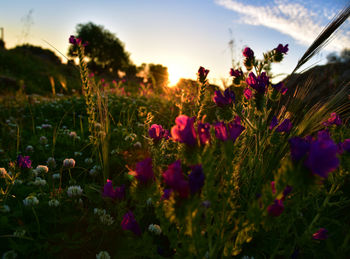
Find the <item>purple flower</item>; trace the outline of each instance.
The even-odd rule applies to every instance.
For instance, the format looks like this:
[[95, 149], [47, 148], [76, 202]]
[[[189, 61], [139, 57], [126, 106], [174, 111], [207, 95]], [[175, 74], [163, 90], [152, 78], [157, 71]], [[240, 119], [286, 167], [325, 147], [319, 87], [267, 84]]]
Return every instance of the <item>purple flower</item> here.
[[273, 204], [268, 206], [267, 210], [269, 215], [275, 217], [279, 216], [280, 215], [281, 215], [284, 210], [284, 206], [282, 200], [276, 199], [275, 200]]
[[338, 114], [336, 113], [331, 113], [330, 117], [327, 121], [323, 123], [323, 125], [327, 126], [334, 125], [339, 126], [343, 123], [342, 122]]
[[327, 230], [324, 228], [320, 228], [319, 230], [312, 235], [313, 239], [318, 240], [324, 240], [328, 238], [328, 230]]
[[168, 168], [163, 174], [164, 182], [170, 187], [179, 193], [180, 197], [185, 198], [189, 195], [189, 186], [188, 182], [184, 179], [184, 176], [181, 168], [181, 164], [180, 160], [175, 161], [175, 162], [168, 166]]
[[189, 185], [191, 193], [192, 194], [196, 194], [194, 193], [200, 192], [200, 190], [204, 184], [205, 176], [201, 165], [196, 165], [191, 167], [192, 169], [191, 173], [190, 173], [188, 178], [189, 180]]
[[245, 127], [241, 126], [243, 125], [232, 123], [228, 123], [228, 125], [229, 139], [233, 141], [234, 142], [245, 129]]
[[76, 40], [75, 36], [71, 35], [69, 38], [69, 43], [75, 45], [76, 45]]
[[291, 130], [292, 126], [292, 125], [289, 119], [285, 119], [276, 129], [276, 132], [285, 132], [287, 133]]
[[142, 161], [138, 162], [136, 165], [136, 176], [135, 176], [140, 182], [145, 183], [154, 180], [154, 175], [152, 167], [152, 160], [151, 158], [147, 158]]
[[236, 78], [240, 78], [244, 75], [243, 74], [242, 70], [237, 70], [239, 69], [234, 70], [232, 67], [230, 70], [230, 75]]
[[24, 169], [27, 168], [27, 169], [31, 168], [31, 165], [32, 161], [31, 161], [29, 156], [25, 156], [19, 155], [17, 158], [17, 166]]
[[243, 56], [249, 59], [252, 59], [254, 57], [254, 53], [253, 50], [248, 47], [246, 47], [243, 51]]
[[350, 152], [350, 139], [345, 139], [343, 143], [341, 145], [342, 149], [348, 152]]
[[287, 92], [288, 89], [285, 86], [283, 82], [280, 82], [276, 84], [271, 84], [272, 88], [279, 92], [283, 95]]
[[217, 105], [221, 107], [224, 106], [231, 104], [235, 99], [235, 93], [228, 88], [224, 91], [224, 95], [222, 95], [221, 91], [215, 91], [214, 95], [213, 100]]
[[204, 68], [205, 67], [200, 66], [200, 68], [198, 70], [198, 77], [200, 82], [203, 83], [206, 81], [206, 78], [209, 72], [209, 70]]
[[251, 72], [246, 80], [246, 83], [251, 87], [257, 91], [259, 93], [265, 93], [269, 84], [269, 78], [267, 77], [265, 72], [261, 73], [261, 75], [257, 77], [255, 75], [253, 72]]
[[334, 143], [332, 139], [320, 138], [312, 142], [310, 146], [309, 154], [307, 159], [304, 164], [310, 169], [312, 173], [320, 176], [326, 178], [330, 172], [334, 171], [339, 165], [339, 160], [336, 155], [337, 155], [338, 148], [336, 144]]
[[200, 140], [201, 145], [204, 145], [210, 142], [210, 124], [208, 123], [203, 123], [199, 122], [198, 125], [198, 136]]
[[287, 43], [284, 47], [282, 44], [279, 44], [275, 50], [280, 53], [286, 54], [287, 53], [289, 49], [288, 50], [288, 45]]
[[276, 116], [273, 116], [273, 117], [270, 124], [269, 129], [271, 130], [277, 126], [278, 125], [278, 121]]
[[155, 139], [153, 140], [158, 141], [163, 138], [166, 138], [167, 134], [167, 132], [161, 125], [153, 124], [152, 124], [148, 131], [149, 133], [150, 138]]
[[196, 144], [196, 133], [194, 127], [194, 125], [195, 117], [189, 118], [189, 117], [185, 115], [181, 115], [177, 117], [175, 121], [177, 125], [172, 127], [171, 132], [172, 138], [176, 141], [187, 144], [193, 146]]
[[107, 181], [103, 188], [102, 196], [104, 197], [108, 197], [114, 199], [123, 199], [125, 195], [125, 186], [123, 185], [119, 187], [113, 188], [113, 184], [111, 180], [107, 179]]
[[252, 95], [252, 90], [248, 88], [245, 88], [244, 91], [244, 97], [248, 100], [250, 100], [252, 98], [253, 94]]
[[123, 230], [128, 230], [132, 231], [135, 235], [141, 235], [141, 230], [132, 212], [130, 211], [128, 211], [124, 216], [122, 222], [121, 221], [121, 226]]
[[310, 147], [310, 143], [306, 140], [302, 138], [298, 137], [294, 137], [289, 140], [289, 142], [291, 150], [291, 156], [294, 161], [298, 161], [305, 157], [306, 155], [309, 151]]
[[218, 122], [214, 125], [216, 138], [222, 141], [226, 141], [227, 140], [229, 136], [228, 135], [228, 131], [226, 126], [224, 122]]

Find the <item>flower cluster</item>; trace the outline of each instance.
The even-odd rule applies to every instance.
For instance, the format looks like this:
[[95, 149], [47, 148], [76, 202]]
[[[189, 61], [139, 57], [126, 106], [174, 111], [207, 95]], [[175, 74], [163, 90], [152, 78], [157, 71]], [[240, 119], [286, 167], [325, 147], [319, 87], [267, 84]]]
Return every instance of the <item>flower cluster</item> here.
[[39, 204], [39, 201], [36, 196], [29, 195], [31, 196], [27, 196], [23, 201], [24, 206], [31, 206]]
[[234, 121], [234, 122], [229, 123], [225, 124], [224, 122], [218, 122], [214, 125], [216, 138], [222, 141], [225, 141], [230, 140], [234, 142], [245, 129], [239, 122]]
[[132, 231], [135, 235], [141, 235], [141, 231], [140, 227], [135, 218], [132, 212], [133, 211], [128, 211], [124, 216], [122, 222], [121, 221], [121, 226], [123, 230], [128, 230]]
[[102, 196], [104, 197], [108, 197], [114, 199], [123, 199], [125, 195], [125, 186], [123, 185], [119, 187], [113, 188], [113, 184], [111, 180], [107, 179], [107, 181], [103, 188]]
[[166, 130], [160, 125], [156, 124], [152, 124], [148, 131], [150, 138], [151, 138], [155, 141], [158, 141], [162, 139], [163, 138], [168, 139], [169, 135], [169, 132]]
[[199, 82], [203, 83], [202, 84], [206, 83], [206, 79], [209, 72], [209, 70], [204, 68], [204, 67], [201, 66], [198, 71], [198, 74], [197, 72]]
[[82, 195], [83, 191], [81, 187], [79, 186], [72, 186], [68, 187], [67, 191], [67, 195], [70, 197], [78, 197]]
[[138, 162], [136, 165], [136, 176], [135, 176], [140, 182], [145, 184], [150, 181], [154, 180], [154, 175], [152, 167], [152, 160], [151, 158], [147, 158], [142, 161]]
[[24, 169], [28, 169], [31, 168], [32, 161], [31, 161], [29, 156], [25, 156], [19, 155], [17, 158], [17, 166]]
[[233, 91], [228, 88], [226, 89], [225, 90], [223, 95], [221, 92], [222, 91], [216, 90], [214, 94], [213, 100], [217, 105], [221, 107], [226, 106], [230, 104], [235, 101], [235, 95]]
[[335, 113], [331, 113], [330, 117], [327, 121], [323, 123], [323, 125], [328, 126], [334, 125], [339, 126], [342, 124], [342, 121], [340, 117], [337, 113], [333, 112]]

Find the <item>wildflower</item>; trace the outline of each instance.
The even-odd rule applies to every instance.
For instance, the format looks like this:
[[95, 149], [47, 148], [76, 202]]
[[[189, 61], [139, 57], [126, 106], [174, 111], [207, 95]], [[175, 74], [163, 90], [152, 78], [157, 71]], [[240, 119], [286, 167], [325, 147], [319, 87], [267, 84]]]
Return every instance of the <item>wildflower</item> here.
[[284, 210], [284, 206], [282, 200], [276, 199], [275, 200], [273, 204], [268, 206], [267, 210], [269, 215], [275, 217], [276, 217], [282, 214], [283, 210]]
[[111, 180], [107, 179], [107, 181], [103, 188], [102, 196], [105, 197], [109, 197], [113, 199], [123, 199], [125, 195], [125, 186], [123, 185], [119, 187], [113, 188], [113, 184]]
[[100, 252], [96, 255], [96, 259], [109, 259], [111, 258], [108, 252], [106, 251], [102, 251]]
[[132, 145], [136, 148], [141, 148], [142, 146], [142, 144], [138, 141], [136, 142]]
[[163, 176], [165, 183], [173, 189], [178, 192], [181, 198], [186, 198], [189, 194], [189, 186], [188, 182], [184, 179], [183, 173], [181, 168], [181, 164], [180, 160], [176, 160], [173, 164], [169, 165], [167, 170], [163, 173]]
[[292, 125], [289, 119], [285, 119], [276, 129], [276, 132], [285, 132], [287, 133], [291, 130], [292, 126]]
[[60, 203], [58, 200], [54, 199], [50, 200], [49, 199], [48, 205], [51, 207], [58, 207]]
[[154, 175], [152, 167], [152, 160], [151, 158], [147, 158], [142, 161], [138, 162], [136, 165], [136, 176], [135, 176], [140, 182], [145, 183], [154, 179]]
[[154, 124], [152, 124], [148, 131], [149, 133], [150, 138], [151, 138], [156, 141], [158, 141], [164, 137], [166, 137], [167, 133], [165, 129], [160, 125]]
[[150, 232], [155, 234], [156, 235], [160, 235], [162, 231], [159, 225], [155, 224], [150, 224], [148, 228], [148, 229]]
[[43, 174], [48, 173], [49, 169], [47, 166], [42, 165], [38, 165], [36, 168], [36, 171], [41, 174]]
[[24, 156], [20, 155], [17, 158], [17, 166], [18, 166], [24, 169], [27, 168], [27, 169], [31, 168], [31, 164], [32, 162], [29, 157], [29, 156], [22, 157]]
[[63, 163], [63, 167], [68, 168], [73, 168], [75, 165], [75, 160], [71, 158], [72, 159], [64, 159]]
[[199, 122], [197, 127], [199, 140], [201, 145], [205, 145], [205, 144], [209, 143], [210, 139], [210, 124], [208, 123], [203, 123]]
[[36, 196], [30, 195], [31, 196], [27, 196], [23, 201], [24, 206], [31, 206], [39, 204], [39, 201]]
[[228, 88], [224, 91], [224, 95], [222, 95], [221, 91], [217, 90], [214, 94], [213, 100], [218, 106], [222, 107], [231, 104], [233, 101], [234, 103], [235, 97], [234, 92]]
[[98, 173], [101, 169], [102, 168], [98, 165], [94, 165], [92, 169], [89, 170], [89, 174], [92, 176], [99, 174]]
[[106, 213], [102, 215], [101, 214], [99, 218], [101, 223], [108, 226], [112, 225], [114, 222], [114, 218], [109, 214]]
[[196, 165], [191, 167], [192, 169], [191, 173], [190, 173], [188, 178], [189, 182], [189, 186], [190, 188], [191, 194], [196, 194], [194, 193], [200, 192], [200, 190], [203, 186], [204, 184], [205, 176], [201, 165]]
[[49, 157], [47, 161], [48, 168], [49, 167], [53, 169], [56, 168], [56, 162], [54, 158], [53, 157]]
[[205, 83], [206, 82], [206, 78], [209, 72], [209, 70], [204, 68], [205, 67], [200, 66], [200, 68], [198, 70], [198, 79], [201, 83]]
[[175, 121], [176, 125], [172, 127], [171, 131], [171, 135], [174, 140], [179, 142], [181, 143], [185, 143], [189, 145], [194, 146], [196, 143], [196, 133], [194, 127], [195, 116], [191, 118], [185, 115], [181, 115], [177, 117]]
[[337, 155], [338, 148], [336, 144], [334, 143], [332, 139], [323, 139], [319, 137], [319, 138], [311, 143], [310, 146], [308, 157], [305, 162], [305, 165], [310, 169], [313, 174], [316, 174], [324, 178], [326, 178], [330, 172], [334, 171], [339, 165], [339, 160], [336, 155]]
[[67, 195], [70, 197], [77, 197], [82, 195], [83, 191], [81, 187], [79, 186], [72, 186], [68, 187], [67, 191]]
[[130, 211], [128, 211], [124, 216], [122, 222], [121, 221], [121, 226], [123, 230], [129, 230], [133, 232], [133, 233], [137, 235], [141, 235], [141, 230], [132, 212]]
[[77, 133], [75, 131], [71, 131], [70, 133], [69, 131], [69, 135], [68, 133], [69, 137], [70, 137], [74, 139], [78, 138], [77, 137]]
[[76, 40], [75, 36], [71, 35], [69, 38], [69, 43], [75, 45], [76, 45]]
[[313, 239], [318, 240], [324, 240], [328, 238], [328, 230], [327, 230], [324, 228], [320, 228], [319, 230], [312, 235]]
[[58, 173], [54, 174], [53, 173], [52, 177], [54, 180], [59, 179], [60, 179], [60, 174]]
[[248, 100], [250, 100], [252, 98], [253, 94], [252, 95], [252, 90], [248, 88], [245, 88], [244, 91], [244, 97]]
[[74, 152], [74, 156], [77, 157], [82, 156], [82, 152]]
[[294, 137], [289, 140], [289, 141], [291, 149], [291, 156], [294, 161], [298, 161], [305, 157], [306, 155], [309, 151], [310, 147], [310, 143], [306, 140], [302, 138], [298, 137]]
[[248, 47], [246, 47], [243, 51], [243, 56], [249, 59], [252, 59], [254, 57], [254, 53], [253, 50]]
[[33, 146], [29, 145], [25, 148], [25, 152], [28, 153], [33, 153], [34, 151], [34, 150]]
[[276, 116], [273, 116], [273, 117], [270, 124], [269, 129], [271, 130], [277, 126], [278, 125], [278, 121]]
[[289, 49], [288, 50], [288, 45], [287, 43], [284, 47], [282, 44], [280, 44], [276, 47], [278, 48], [275, 48], [276, 52], [282, 53], [285, 54], [287, 53]]
[[228, 123], [227, 126], [228, 126], [229, 138], [231, 140], [234, 142], [245, 129], [245, 127], [241, 126], [243, 125], [232, 123]]
[[243, 76], [243, 74], [242, 70], [237, 70], [239, 69], [235, 70], [232, 68], [230, 70], [230, 75], [236, 78], [239, 78]]
[[44, 145], [48, 143], [48, 139], [44, 136], [41, 136], [39, 140], [40, 144]]
[[276, 84], [271, 84], [272, 88], [279, 92], [283, 95], [287, 92], [288, 89], [285, 86], [283, 82], [280, 82]]
[[269, 84], [269, 79], [266, 74], [267, 73], [263, 72], [257, 78], [253, 72], [251, 72], [250, 74], [249, 72], [249, 77], [246, 79], [246, 83], [251, 87], [257, 91], [257, 93], [261, 94], [265, 93]]
[[339, 126], [343, 123], [342, 122], [338, 114], [334, 112], [335, 113], [331, 113], [330, 117], [327, 121], [323, 123], [323, 125], [328, 126], [334, 125]]
[[35, 181], [32, 183], [37, 186], [42, 186], [46, 185], [46, 180], [43, 179], [39, 177], [36, 177]]
[[218, 122], [214, 125], [216, 138], [222, 141], [226, 141], [228, 138], [228, 133], [227, 128], [224, 122]]

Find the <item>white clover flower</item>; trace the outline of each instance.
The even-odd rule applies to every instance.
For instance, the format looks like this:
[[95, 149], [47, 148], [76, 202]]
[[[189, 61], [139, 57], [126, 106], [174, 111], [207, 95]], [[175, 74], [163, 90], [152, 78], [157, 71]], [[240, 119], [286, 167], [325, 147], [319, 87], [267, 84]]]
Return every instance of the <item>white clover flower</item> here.
[[103, 210], [98, 208], [94, 208], [94, 214], [99, 216], [104, 215], [106, 214], [106, 210], [104, 208]]
[[77, 156], [82, 156], [82, 152], [74, 152], [74, 156], [79, 157]]
[[68, 187], [67, 191], [67, 195], [70, 197], [76, 197], [81, 196], [83, 191], [81, 187], [79, 186], [72, 186]]
[[95, 165], [94, 167], [93, 165], [93, 168], [89, 170], [89, 174], [92, 176], [97, 175], [100, 170], [101, 170], [101, 167], [99, 165]]
[[31, 195], [31, 196], [26, 197], [23, 201], [24, 206], [31, 206], [39, 204], [39, 199], [38, 201], [37, 197]]
[[135, 142], [133, 146], [136, 148], [141, 148], [142, 146], [142, 145], [138, 140], [136, 143]]
[[99, 218], [101, 223], [108, 226], [112, 225], [114, 222], [114, 221], [113, 217], [109, 214], [103, 214], [105, 215], [101, 215]]
[[96, 255], [96, 259], [109, 259], [111, 258], [108, 252], [106, 251], [102, 251], [100, 252]]
[[47, 166], [43, 165], [38, 165], [35, 170], [40, 174], [43, 174], [48, 173], [49, 169]]
[[26, 231], [27, 230], [21, 229], [23, 230], [17, 230], [12, 234], [16, 237], [23, 237], [25, 235]]
[[25, 148], [25, 150], [27, 153], [31, 153], [35, 151], [34, 150], [33, 146], [29, 145]]
[[47, 144], [48, 140], [45, 136], [41, 136], [39, 140], [40, 144], [45, 145]]
[[16, 185], [16, 184], [20, 185], [24, 182], [22, 180], [18, 179], [16, 179], [13, 184]]
[[71, 158], [72, 159], [64, 159], [63, 163], [63, 167], [69, 168], [73, 168], [75, 165], [75, 160]]
[[39, 177], [36, 177], [35, 182], [34, 180], [33, 185], [39, 186], [43, 186], [46, 185], [46, 180], [43, 179]]
[[89, 164], [93, 163], [93, 162], [92, 158], [87, 158], [83, 161], [87, 164]]
[[49, 201], [48, 204], [50, 207], [58, 207], [60, 203], [58, 200], [54, 199], [53, 199]]
[[0, 210], [1, 212], [6, 213], [10, 212], [10, 207], [7, 205], [2, 205], [2, 208], [0, 205]]
[[41, 127], [43, 129], [51, 129], [52, 127], [52, 125], [50, 124], [42, 124]]
[[54, 158], [53, 157], [49, 157], [47, 161], [47, 165], [51, 168], [53, 169], [56, 168], [56, 162]]
[[74, 140], [77, 136], [77, 133], [75, 131], [71, 131], [70, 133], [69, 131], [69, 137], [73, 138]]
[[60, 174], [58, 173], [54, 174], [53, 173], [52, 178], [55, 180], [60, 179]]
[[155, 224], [150, 224], [148, 228], [148, 230], [152, 233], [157, 234], [155, 235], [160, 235], [162, 231], [159, 225]]
[[13, 259], [17, 258], [18, 255], [17, 254], [14, 250], [10, 250], [6, 252], [4, 254], [3, 252], [2, 259]]

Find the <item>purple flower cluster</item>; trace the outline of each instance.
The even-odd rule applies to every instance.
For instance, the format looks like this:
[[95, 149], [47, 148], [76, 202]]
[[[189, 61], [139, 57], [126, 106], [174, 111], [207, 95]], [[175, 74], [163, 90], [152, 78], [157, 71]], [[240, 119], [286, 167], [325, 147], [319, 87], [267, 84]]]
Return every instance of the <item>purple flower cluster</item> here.
[[245, 66], [248, 69], [246, 70], [251, 70], [253, 66], [254, 61], [255, 57], [254, 59], [254, 54], [253, 50], [248, 47], [246, 47], [243, 51], [243, 56], [245, 57], [244, 62], [243, 62]]
[[328, 126], [334, 125], [338, 126], [342, 125], [342, 121], [337, 113], [333, 112], [335, 113], [331, 113], [330, 117], [327, 121], [323, 123], [323, 125]]
[[248, 100], [250, 100], [253, 96], [252, 90], [249, 88], [245, 88], [244, 91], [244, 97]]
[[[286, 133], [290, 132], [291, 129], [293, 125], [292, 124], [289, 119], [285, 119], [276, 129], [275, 131], [278, 132], [286, 132]], [[272, 130], [278, 125], [278, 120], [276, 116], [273, 116], [273, 117], [270, 124], [269, 129]]]
[[270, 84], [269, 81], [269, 76], [268, 78], [265, 72], [262, 72], [257, 78], [253, 72], [249, 73], [249, 78], [246, 78], [246, 83], [251, 87], [257, 91], [257, 93], [264, 94], [267, 90], [268, 85]]
[[199, 122], [197, 127], [198, 135], [200, 142], [201, 145], [204, 145], [209, 143], [210, 141], [210, 124], [208, 123], [203, 123]]
[[23, 169], [27, 169], [31, 168], [32, 161], [31, 161], [29, 156], [25, 156], [19, 155], [17, 158], [17, 166]]
[[287, 43], [284, 47], [282, 44], [280, 44], [276, 47], [278, 48], [275, 48], [276, 52], [280, 53], [285, 54], [288, 52], [289, 48], [288, 49], [288, 45]]
[[174, 140], [179, 142], [181, 143], [185, 143], [193, 147], [196, 143], [196, 133], [194, 127], [195, 116], [191, 118], [185, 115], [179, 115], [176, 119], [175, 121], [176, 125], [172, 127], [171, 131], [171, 135]]
[[169, 132], [166, 130], [160, 125], [156, 124], [152, 124], [148, 131], [150, 138], [151, 138], [155, 141], [158, 141], [163, 138], [168, 139], [169, 135]]
[[135, 177], [142, 183], [145, 184], [149, 182], [154, 180], [154, 175], [152, 167], [152, 160], [151, 158], [147, 158], [142, 161], [141, 161], [136, 164], [136, 173]]
[[107, 179], [107, 181], [103, 188], [102, 196], [104, 197], [108, 197], [114, 199], [123, 199], [125, 196], [125, 186], [123, 185], [119, 187], [113, 188], [113, 184], [111, 180]]
[[245, 129], [241, 124], [236, 122], [228, 123], [227, 125], [223, 122], [218, 122], [214, 125], [216, 138], [217, 138], [222, 141], [232, 140], [234, 142]]
[[198, 70], [198, 78], [199, 82], [204, 83], [206, 82], [206, 78], [209, 72], [209, 70], [204, 68], [205, 67], [200, 66], [200, 68]]
[[141, 235], [141, 231], [140, 227], [135, 218], [132, 212], [133, 211], [128, 211], [124, 216], [121, 223], [121, 226], [123, 230], [129, 230], [133, 232], [134, 234], [139, 236]]
[[[69, 43], [74, 45], [78, 45], [82, 44], [82, 41], [80, 38], [76, 38], [75, 36], [71, 35], [69, 38]], [[83, 43], [83, 45], [85, 48], [88, 44], [88, 42], [84, 42], [86, 43]]]
[[230, 76], [233, 76], [234, 77], [233, 82], [236, 85], [240, 85], [240, 83], [243, 79], [243, 73], [241, 69], [236, 69], [235, 71], [232, 67], [230, 70]]
[[226, 89], [225, 90], [223, 95], [220, 90], [215, 91], [214, 95], [213, 100], [217, 105], [221, 107], [226, 106], [230, 104], [235, 101], [235, 95], [233, 91], [228, 88]]
[[329, 173], [337, 169], [339, 165], [339, 160], [337, 157], [338, 147], [330, 137], [328, 131], [319, 131], [317, 139], [307, 138], [294, 137], [289, 140], [291, 151], [291, 156], [294, 161], [298, 161], [305, 157], [304, 164], [307, 168], [309, 168], [312, 173], [321, 177], [326, 178]]
[[165, 184], [178, 193], [181, 198], [185, 198], [188, 197], [190, 189], [189, 184], [189, 182], [185, 179], [182, 171], [181, 164], [180, 160], [175, 161], [175, 162], [168, 166], [168, 168], [163, 174], [163, 176]]

